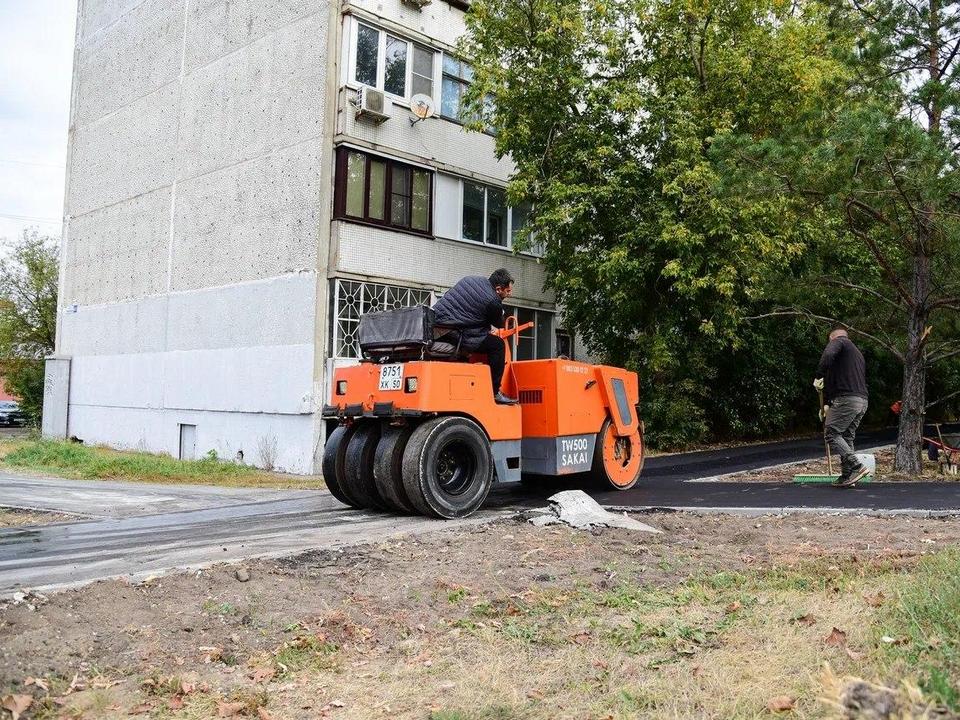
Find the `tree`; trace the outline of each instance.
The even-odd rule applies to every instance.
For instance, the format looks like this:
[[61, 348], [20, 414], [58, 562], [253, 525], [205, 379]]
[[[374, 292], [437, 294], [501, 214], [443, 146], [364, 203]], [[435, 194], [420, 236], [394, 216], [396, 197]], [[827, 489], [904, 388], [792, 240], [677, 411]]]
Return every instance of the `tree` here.
[[842, 60], [851, 70], [851, 81], [838, 96], [820, 98], [820, 108], [793, 123], [779, 138], [758, 138], [731, 132], [724, 149], [752, 181], [738, 186], [752, 185], [805, 201], [810, 211], [842, 218], [846, 232], [810, 254], [805, 272], [808, 282], [777, 314], [804, 314], [847, 327], [885, 349], [902, 363], [902, 401], [895, 469], [913, 474], [921, 469], [921, 438], [926, 410], [941, 400], [927, 401], [927, 378], [935, 365], [960, 356], [960, 214], [960, 174], [956, 157], [960, 144], [958, 53], [960, 49], [960, 3], [937, 0], [853, 0], [834, 6], [835, 20], [851, 28], [858, 40]]
[[44, 375], [43, 358], [52, 353], [55, 345], [58, 278], [58, 245], [56, 239], [25, 230], [19, 241], [11, 245], [9, 253], [0, 260], [0, 365], [10, 390], [20, 398], [22, 408], [32, 422], [39, 423], [42, 410]]
[[[512, 201], [530, 200], [535, 208], [534, 229], [545, 243], [548, 279], [567, 318], [594, 354], [639, 370], [658, 427], [671, 430], [671, 442], [698, 439], [708, 431], [712, 400], [718, 393], [733, 398], [744, 378], [718, 374], [724, 355], [744, 344], [743, 320], [764, 307], [771, 283], [801, 261], [810, 246], [825, 245], [843, 229], [837, 217], [810, 211], [805, 199], [787, 193], [731, 194], [714, 146], [717, 138], [740, 132], [752, 138], [775, 137], [817, 107], [813, 102], [847, 84], [849, 68], [833, 54], [832, 42], [847, 42], [823, 5], [760, 0], [480, 0], [472, 6], [463, 50], [476, 64], [470, 97], [480, 125], [494, 126], [498, 153], [510, 156], [517, 167], [508, 189]], [[749, 332], [773, 358], [783, 344], [783, 329]], [[781, 405], [759, 423], [774, 431], [787, 422]]]

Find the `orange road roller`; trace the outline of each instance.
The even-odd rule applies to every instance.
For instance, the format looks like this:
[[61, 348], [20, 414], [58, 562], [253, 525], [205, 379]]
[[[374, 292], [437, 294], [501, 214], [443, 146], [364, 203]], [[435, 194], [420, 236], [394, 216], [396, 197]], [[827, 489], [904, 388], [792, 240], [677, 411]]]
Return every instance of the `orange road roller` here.
[[449, 518], [467, 517], [482, 505], [494, 483], [518, 482], [522, 476], [581, 476], [623, 491], [636, 485], [644, 462], [643, 422], [639, 418], [637, 373], [614, 367], [582, 363], [562, 358], [512, 362], [509, 339], [533, 324], [518, 325], [512, 316], [497, 334], [506, 344], [507, 361], [501, 391], [520, 400], [516, 405], [495, 404], [490, 369], [481, 356], [461, 354], [456, 329], [435, 326], [432, 309], [424, 306], [364, 315], [360, 327], [360, 344], [364, 359], [358, 365], [337, 369], [332, 380], [331, 401], [321, 412], [330, 424], [323, 459], [323, 476], [335, 498], [352, 507]]

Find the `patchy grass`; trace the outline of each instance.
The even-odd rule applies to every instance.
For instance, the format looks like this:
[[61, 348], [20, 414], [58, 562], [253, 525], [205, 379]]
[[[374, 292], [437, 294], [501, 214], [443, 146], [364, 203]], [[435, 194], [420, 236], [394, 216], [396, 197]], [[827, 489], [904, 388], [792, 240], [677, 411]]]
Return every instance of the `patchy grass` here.
[[917, 675], [920, 686], [930, 698], [942, 703], [956, 711], [960, 711], [960, 548], [952, 549], [924, 558], [912, 574], [898, 579], [893, 588], [896, 601], [890, 604], [876, 628], [876, 642], [884, 651], [884, 658], [890, 665], [890, 670], [902, 674]]
[[40, 439], [20, 439], [0, 443], [0, 467], [77, 479], [103, 479], [153, 483], [190, 484], [204, 484], [228, 487], [306, 489], [325, 487], [322, 479], [316, 476], [296, 476], [265, 472], [253, 467], [221, 460], [213, 456], [193, 461], [181, 461], [168, 456], [132, 451], [121, 451], [69, 442]]
[[656, 719], [834, 718], [848, 677], [888, 686], [922, 687], [928, 699], [949, 703], [958, 672], [960, 532], [953, 521], [792, 517], [756, 519], [657, 515], [648, 519], [669, 532], [651, 538], [614, 530], [591, 534], [558, 528], [547, 531], [512, 523], [407, 538], [339, 553], [318, 553], [253, 564], [250, 581], [238, 584], [232, 566], [167, 577], [155, 585], [99, 584], [51, 598], [31, 612], [23, 604], [0, 611], [0, 642], [13, 650], [2, 673], [11, 691], [40, 694], [22, 680], [56, 668], [67, 683], [78, 670], [76, 651], [88, 662], [120, 662], [124, 682], [93, 695], [88, 691], [71, 693], [70, 700], [90, 717], [124, 717], [146, 704], [153, 719], [209, 718], [230, 710], [243, 717], [437, 720]]

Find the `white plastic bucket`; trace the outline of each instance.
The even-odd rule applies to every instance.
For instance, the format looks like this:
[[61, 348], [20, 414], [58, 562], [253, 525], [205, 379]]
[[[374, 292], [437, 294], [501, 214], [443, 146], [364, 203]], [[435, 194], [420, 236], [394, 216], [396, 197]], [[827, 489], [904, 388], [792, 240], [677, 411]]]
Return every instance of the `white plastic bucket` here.
[[876, 467], [876, 458], [874, 454], [869, 454], [865, 453], [863, 454], [856, 454], [856, 458], [859, 463], [868, 469], [871, 475], [875, 473]]

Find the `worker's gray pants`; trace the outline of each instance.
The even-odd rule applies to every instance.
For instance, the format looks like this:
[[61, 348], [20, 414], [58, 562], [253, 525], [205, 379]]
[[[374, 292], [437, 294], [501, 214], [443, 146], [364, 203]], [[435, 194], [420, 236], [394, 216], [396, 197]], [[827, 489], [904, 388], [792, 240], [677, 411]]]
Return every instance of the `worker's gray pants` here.
[[846, 395], [835, 398], [831, 402], [827, 414], [825, 426], [825, 436], [833, 453], [840, 457], [842, 474], [847, 477], [858, 465], [855, 455], [854, 446], [856, 432], [866, 412], [868, 404], [867, 399], [852, 395]]

